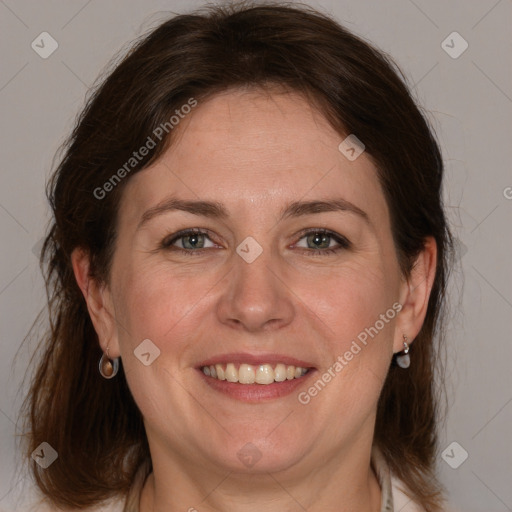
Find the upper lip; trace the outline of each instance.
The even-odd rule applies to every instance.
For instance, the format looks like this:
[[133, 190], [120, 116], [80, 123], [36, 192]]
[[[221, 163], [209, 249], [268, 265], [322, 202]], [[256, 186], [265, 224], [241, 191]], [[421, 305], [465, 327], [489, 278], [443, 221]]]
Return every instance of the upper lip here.
[[198, 364], [197, 368], [218, 364], [227, 363], [242, 364], [244, 363], [253, 365], [282, 363], [286, 365], [292, 365], [296, 367], [309, 368], [315, 368], [312, 363], [282, 354], [272, 353], [261, 353], [257, 354], [245, 353], [227, 353], [211, 357]]

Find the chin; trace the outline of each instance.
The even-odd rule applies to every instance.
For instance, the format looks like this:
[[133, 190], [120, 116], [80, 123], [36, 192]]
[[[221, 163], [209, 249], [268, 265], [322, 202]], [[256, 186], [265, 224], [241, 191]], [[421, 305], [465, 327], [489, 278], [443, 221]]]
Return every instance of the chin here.
[[[219, 447], [211, 454], [215, 459], [215, 464], [224, 466], [229, 471], [236, 473], [249, 473], [253, 474], [264, 473], [273, 473], [283, 471], [292, 467], [303, 458], [304, 452], [296, 438], [291, 437], [275, 439], [275, 433], [273, 441], [269, 442], [268, 435], [269, 429], [265, 434], [252, 436], [245, 435], [239, 438], [229, 438], [228, 442]], [[227, 452], [225, 446], [229, 446]]]

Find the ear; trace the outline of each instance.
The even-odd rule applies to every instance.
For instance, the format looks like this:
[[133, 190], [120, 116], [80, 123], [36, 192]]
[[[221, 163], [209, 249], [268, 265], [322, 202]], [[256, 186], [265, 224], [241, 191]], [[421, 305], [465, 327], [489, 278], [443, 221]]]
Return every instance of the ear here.
[[400, 287], [400, 304], [402, 304], [402, 309], [397, 317], [393, 352], [399, 352], [403, 350], [403, 334], [412, 342], [421, 329], [426, 315], [429, 299], [436, 273], [437, 257], [437, 245], [435, 239], [430, 236], [425, 239], [424, 247], [418, 256], [412, 268], [410, 277], [406, 280], [404, 279]]
[[111, 293], [107, 285], [98, 283], [90, 274], [90, 258], [88, 252], [80, 248], [76, 248], [73, 252], [71, 256], [72, 265], [76, 281], [83, 294], [87, 304], [89, 314], [97, 334], [101, 348], [105, 352], [109, 348], [109, 357], [114, 358], [120, 355], [117, 330]]

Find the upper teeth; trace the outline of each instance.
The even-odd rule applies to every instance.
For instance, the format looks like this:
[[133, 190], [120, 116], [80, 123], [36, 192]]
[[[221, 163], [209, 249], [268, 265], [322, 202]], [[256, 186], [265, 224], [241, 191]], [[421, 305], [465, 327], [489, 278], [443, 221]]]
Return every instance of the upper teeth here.
[[274, 382], [280, 382], [300, 377], [306, 374], [308, 369], [291, 365], [277, 364], [274, 368], [269, 364], [254, 365], [246, 364], [240, 364], [238, 369], [233, 362], [225, 364], [219, 364], [201, 367], [205, 375], [222, 380], [226, 380], [230, 382], [237, 382], [243, 384], [270, 384]]

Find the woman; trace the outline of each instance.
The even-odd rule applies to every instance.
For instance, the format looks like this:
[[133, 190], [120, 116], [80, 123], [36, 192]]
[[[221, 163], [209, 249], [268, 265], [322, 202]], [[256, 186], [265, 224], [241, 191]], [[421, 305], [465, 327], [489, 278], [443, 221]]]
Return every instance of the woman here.
[[27, 401], [30, 437], [27, 449], [36, 482], [50, 506], [71, 510], [102, 505], [109, 511], [191, 511], [320, 510], [357, 512], [443, 510], [442, 488], [434, 476], [438, 415], [436, 344], [442, 340], [442, 311], [452, 243], [441, 201], [443, 166], [436, 140], [390, 60], [332, 20], [308, 8], [241, 4], [231, 7], [214, 7], [168, 20], [138, 42], [95, 91], [79, 119], [48, 189], [54, 219], [43, 249], [52, 323]]

